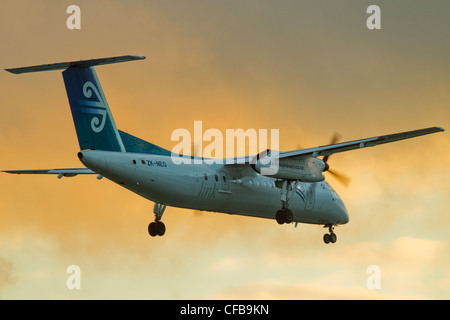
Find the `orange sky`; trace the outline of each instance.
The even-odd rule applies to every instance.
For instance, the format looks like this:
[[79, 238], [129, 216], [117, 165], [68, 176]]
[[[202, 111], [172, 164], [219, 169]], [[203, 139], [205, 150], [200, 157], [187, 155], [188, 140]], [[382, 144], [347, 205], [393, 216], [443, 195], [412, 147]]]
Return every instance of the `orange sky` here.
[[[447, 135], [450, 127], [450, 26], [448, 1], [376, 1], [381, 8], [382, 30], [369, 31], [365, 26], [367, 7], [372, 1], [157, 1], [76, 1], [82, 12], [81, 30], [66, 29], [68, 2], [6, 0], [0, 13], [1, 68], [129, 54], [144, 55], [147, 60], [96, 68], [118, 128], [171, 150], [170, 134], [177, 128], [193, 129], [193, 120], [203, 120], [203, 128], [280, 129], [280, 149], [285, 150], [326, 144], [335, 131], [348, 140], [441, 125], [447, 132], [374, 148], [334, 155], [330, 160], [332, 167], [353, 177], [348, 189], [326, 176], [345, 202], [350, 214], [350, 223], [337, 228], [338, 241], [334, 246], [322, 244], [323, 229], [319, 226], [279, 226], [273, 221], [170, 208], [163, 217], [168, 230], [163, 238], [149, 238], [146, 229], [153, 216], [151, 203], [106, 180], [84, 177], [58, 180], [54, 177], [0, 175], [0, 299], [128, 299], [195, 299], [412, 298], [449, 299], [450, 244], [448, 235], [450, 196], [450, 140]], [[60, 71], [16, 76], [3, 71], [0, 75], [0, 126], [1, 170], [39, 168], [78, 167], [78, 145]], [[65, 269], [74, 263], [82, 269], [82, 290], [67, 290]], [[381, 290], [368, 290], [366, 284], [368, 265], [378, 265], [381, 270]]]

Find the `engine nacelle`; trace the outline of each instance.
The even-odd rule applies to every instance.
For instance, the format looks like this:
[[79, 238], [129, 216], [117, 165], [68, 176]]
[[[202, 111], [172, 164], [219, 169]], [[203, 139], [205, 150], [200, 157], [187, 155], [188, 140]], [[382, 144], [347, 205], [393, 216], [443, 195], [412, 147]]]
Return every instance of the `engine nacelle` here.
[[325, 169], [326, 165], [323, 161], [317, 158], [311, 158], [299, 159], [289, 159], [285, 158], [277, 159], [272, 159], [270, 164], [264, 164], [264, 158], [258, 161], [252, 166], [256, 172], [270, 177], [282, 179], [295, 180], [299, 180], [305, 182], [319, 182], [325, 179], [324, 175], [322, 174]]

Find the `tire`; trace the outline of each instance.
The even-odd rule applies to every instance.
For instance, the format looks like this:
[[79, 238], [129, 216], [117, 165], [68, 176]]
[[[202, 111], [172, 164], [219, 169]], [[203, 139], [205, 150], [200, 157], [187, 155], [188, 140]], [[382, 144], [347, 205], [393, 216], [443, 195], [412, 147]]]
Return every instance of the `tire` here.
[[151, 222], [148, 226], [148, 233], [151, 235], [149, 236], [155, 237], [157, 234], [157, 224], [155, 222]]
[[335, 243], [337, 240], [337, 235], [335, 233], [331, 233], [330, 236], [330, 241], [331, 243]]
[[285, 223], [289, 223], [288, 224], [293, 222], [293, 214], [291, 210], [287, 209], [285, 211]]
[[330, 234], [326, 233], [328, 234], [324, 234], [323, 239], [323, 240], [325, 244], [329, 244], [331, 240], [331, 238]]
[[166, 228], [164, 223], [160, 221], [156, 223], [156, 234], [159, 236], [163, 236], [165, 234]]
[[277, 223], [281, 225], [285, 223], [286, 221], [286, 214], [285, 210], [281, 210], [283, 209], [276, 211], [276, 216], [275, 216]]

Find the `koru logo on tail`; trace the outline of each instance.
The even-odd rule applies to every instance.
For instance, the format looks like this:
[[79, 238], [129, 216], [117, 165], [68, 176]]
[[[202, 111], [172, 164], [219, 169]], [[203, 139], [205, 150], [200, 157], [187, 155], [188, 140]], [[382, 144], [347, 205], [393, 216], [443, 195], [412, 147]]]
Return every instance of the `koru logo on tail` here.
[[[91, 121], [91, 129], [96, 133], [100, 133], [103, 129], [105, 125], [107, 114], [107, 110], [106, 103], [98, 90], [95, 86], [90, 80], [84, 83], [82, 91], [85, 98], [90, 99], [95, 99], [98, 101], [92, 100], [80, 100], [81, 112], [95, 115]], [[93, 98], [93, 92], [96, 95]]]

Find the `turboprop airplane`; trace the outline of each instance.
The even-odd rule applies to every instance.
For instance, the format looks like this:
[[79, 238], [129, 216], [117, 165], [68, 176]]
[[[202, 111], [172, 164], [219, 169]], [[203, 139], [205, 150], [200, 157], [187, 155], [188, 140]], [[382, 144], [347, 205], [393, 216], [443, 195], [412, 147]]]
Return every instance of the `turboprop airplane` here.
[[[323, 225], [330, 231], [323, 236], [324, 243], [336, 243], [337, 237], [333, 227], [349, 222], [347, 210], [342, 200], [325, 180], [324, 172], [338, 174], [330, 169], [328, 161], [332, 154], [370, 147], [428, 134], [444, 131], [440, 126], [339, 143], [335, 141], [328, 145], [283, 152], [266, 151], [254, 156], [236, 158], [219, 163], [208, 164], [203, 161], [195, 161], [188, 163], [174, 163], [173, 158], [184, 157], [117, 129], [94, 68], [101, 65], [145, 59], [145, 57], [128, 55], [116, 57], [47, 64], [5, 70], [15, 74], [55, 70], [63, 70], [63, 77], [80, 147], [78, 158], [86, 168], [35, 170], [11, 170], [3, 172], [18, 174], [56, 174], [58, 178], [75, 176], [81, 174], [96, 174], [99, 179], [104, 177], [153, 202], [155, 219], [147, 226], [151, 237], [164, 235], [167, 229], [161, 220], [167, 206], [271, 219], [275, 219], [278, 224], [303, 223]], [[266, 160], [274, 153], [278, 155], [272, 159], [278, 168], [266, 176], [263, 171], [273, 166]]]

